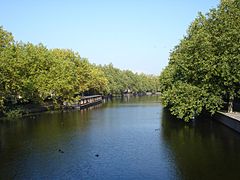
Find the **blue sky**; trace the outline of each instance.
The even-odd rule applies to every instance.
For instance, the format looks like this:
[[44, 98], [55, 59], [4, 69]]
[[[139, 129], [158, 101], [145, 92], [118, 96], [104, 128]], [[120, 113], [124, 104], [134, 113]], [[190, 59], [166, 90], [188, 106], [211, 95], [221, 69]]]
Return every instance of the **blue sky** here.
[[159, 74], [163, 68], [167, 65], [170, 50], [176, 45], [186, 32], [187, 28], [197, 15], [199, 11], [206, 13], [210, 8], [214, 8], [219, 4], [219, 0], [173, 0], [169, 1], [159, 0], [37, 0], [0, 0], [1, 7], [0, 16], [0, 24], [8, 31], [12, 32], [16, 41], [31, 42], [35, 44], [42, 43], [49, 48], [68, 48], [78, 52], [83, 57], [88, 58], [91, 63], [102, 64], [107, 64], [111, 63], [115, 66], [122, 69], [129, 69], [135, 72], [143, 72], [149, 74]]

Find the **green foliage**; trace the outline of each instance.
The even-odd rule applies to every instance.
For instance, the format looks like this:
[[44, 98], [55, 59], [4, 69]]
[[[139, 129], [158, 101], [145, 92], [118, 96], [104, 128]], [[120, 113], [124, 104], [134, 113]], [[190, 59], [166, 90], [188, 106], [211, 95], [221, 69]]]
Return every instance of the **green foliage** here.
[[7, 119], [11, 119], [10, 120], [22, 117], [24, 112], [23, 111], [22, 109], [18, 108], [17, 109], [13, 109], [8, 111], [4, 113]]
[[9, 67], [10, 64], [10, 66], [13, 64], [14, 60], [14, 42], [13, 37], [10, 33], [3, 29], [3, 27], [0, 27], [0, 110], [2, 111], [4, 108], [4, 103], [5, 99], [9, 97], [10, 95], [15, 94], [19, 88], [19, 84], [17, 80], [18, 77], [16, 76], [15, 72], [14, 67]]
[[163, 95], [162, 98], [164, 104], [169, 106], [173, 114], [187, 121], [196, 115], [200, 114], [203, 109], [205, 109], [213, 113], [221, 107], [223, 103], [223, 99], [229, 98], [229, 102], [234, 100], [237, 96], [240, 89], [240, 57], [239, 52], [240, 46], [239, 42], [240, 36], [240, 1], [222, 1], [218, 8], [210, 10], [210, 12], [204, 16], [201, 12], [188, 29], [187, 34], [175, 48], [171, 54], [169, 64], [164, 70], [160, 76], [161, 91]]
[[109, 93], [114, 94], [121, 94], [126, 91], [128, 90], [133, 93], [145, 93], [149, 91], [150, 92], [157, 92], [159, 89], [159, 83], [158, 79], [159, 77], [151, 75], [147, 75], [142, 73], [140, 74], [127, 70], [121, 70], [117, 68], [116, 68], [112, 66], [114, 65], [111, 64], [99, 67], [104, 73], [109, 83], [109, 87], [108, 89]]
[[[45, 100], [49, 100], [50, 99], [55, 106], [55, 108], [61, 108], [62, 104], [67, 104], [76, 101], [76, 95], [87, 93], [97, 94], [122, 93], [126, 90], [130, 89], [133, 92], [157, 91], [157, 77], [153, 76], [149, 76], [142, 74], [139, 75], [128, 70], [124, 71], [113, 67], [112, 65], [104, 66], [98, 66], [91, 64], [87, 59], [79, 57], [79, 54], [67, 49], [48, 49], [42, 44], [35, 45], [30, 43], [15, 42], [12, 35], [1, 27], [0, 28], [0, 109], [0, 113], [10, 117], [18, 116], [21, 112], [17, 109], [14, 110], [15, 107], [24, 103], [30, 103], [43, 104]], [[6, 111], [6, 109], [13, 109], [11, 110]]]
[[163, 92], [161, 97], [163, 105], [165, 106], [169, 106], [172, 113], [174, 115], [181, 119], [183, 119], [187, 122], [189, 122], [189, 120], [193, 119], [199, 115], [202, 111], [204, 109], [208, 110], [209, 112], [213, 113], [221, 108], [222, 101], [220, 97], [212, 94], [210, 94], [203, 89], [196, 86], [185, 83], [179, 82], [174, 84], [171, 88]]

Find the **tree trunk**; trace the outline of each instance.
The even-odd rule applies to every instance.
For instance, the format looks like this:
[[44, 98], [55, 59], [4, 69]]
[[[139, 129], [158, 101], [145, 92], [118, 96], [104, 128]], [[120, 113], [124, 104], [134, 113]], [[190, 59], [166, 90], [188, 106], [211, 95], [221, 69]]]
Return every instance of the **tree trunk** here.
[[228, 105], [228, 113], [232, 113], [233, 111], [233, 106], [234, 96], [232, 95], [230, 95]]

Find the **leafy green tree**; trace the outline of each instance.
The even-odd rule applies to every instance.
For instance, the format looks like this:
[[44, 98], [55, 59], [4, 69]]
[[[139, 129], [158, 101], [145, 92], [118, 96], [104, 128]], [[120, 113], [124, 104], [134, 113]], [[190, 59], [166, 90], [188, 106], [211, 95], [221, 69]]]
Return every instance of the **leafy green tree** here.
[[113, 67], [113, 64], [108, 64], [110, 65], [100, 66], [99, 67], [104, 73], [109, 83], [109, 92], [112, 94], [123, 94], [126, 90], [130, 90], [133, 93], [145, 93], [148, 91], [156, 92], [159, 88], [160, 84], [159, 86], [158, 76], [149, 75], [134, 73], [132, 71], [128, 70], [121, 70], [117, 68]]
[[51, 65], [48, 71], [50, 71], [40, 79], [39, 80], [39, 87], [41, 87], [41, 84], [45, 84], [40, 89], [43, 95], [42, 97], [46, 98], [47, 96], [51, 96], [54, 100], [58, 100], [61, 99], [61, 101], [71, 101], [73, 98], [74, 93], [78, 92], [77, 68], [74, 61], [76, 60], [76, 58], [75, 53], [69, 50], [59, 49], [54, 49], [50, 51], [50, 56], [49, 60], [51, 61]]
[[17, 59], [16, 66], [17, 72], [20, 77], [21, 82], [22, 86], [21, 91], [20, 89], [19, 94], [22, 98], [22, 100], [30, 102], [38, 102], [43, 99], [45, 98], [43, 90], [44, 89], [48, 86], [47, 77], [49, 73], [49, 71], [52, 65], [51, 58], [48, 49], [41, 44], [37, 45], [34, 45], [30, 43], [25, 44], [23, 43], [17, 43], [16, 46], [16, 61]]
[[65, 102], [69, 102], [73, 101], [76, 94], [92, 94], [106, 94], [110, 93], [115, 94], [122, 94], [125, 90], [129, 89], [133, 92], [145, 92], [149, 90], [153, 91], [156, 87], [156, 77], [142, 74], [140, 75], [128, 70], [121, 70], [112, 66], [112, 64], [104, 66], [97, 66], [91, 63], [85, 58], [81, 58], [79, 54], [69, 49], [49, 49], [42, 44], [35, 45], [31, 43], [15, 42], [12, 34], [0, 27], [0, 111], [1, 115], [8, 109], [14, 109], [15, 105], [26, 103], [30, 104], [35, 103], [44, 105], [45, 99], [52, 99], [56, 106], [62, 105]]
[[[168, 67], [162, 72], [160, 79], [163, 104], [170, 106], [172, 113], [187, 121], [193, 117], [193, 112], [197, 115], [201, 112], [203, 108], [213, 113], [221, 108], [223, 103], [223, 99], [227, 96], [229, 100], [229, 107], [228, 109], [231, 113], [234, 96], [235, 98], [239, 91], [240, 70], [239, 46], [240, 32], [239, 34], [240, 25], [239, 27], [240, 10], [239, 1], [224, 1], [217, 9], [213, 9], [205, 16], [200, 13], [199, 15], [191, 25], [188, 30], [187, 34], [175, 48], [171, 54]], [[192, 102], [198, 103], [197, 108]], [[189, 93], [187, 94], [180, 90], [182, 90]], [[190, 108], [185, 108], [187, 104]], [[181, 96], [184, 94], [185, 99]]]
[[109, 88], [108, 86], [109, 84], [107, 78], [105, 76], [104, 72], [100, 69], [95, 66], [92, 66], [91, 69], [90, 73], [91, 75], [91, 79], [89, 81], [89, 90], [91, 90], [95, 93], [93, 94], [105, 94], [109, 92]]
[[8, 99], [11, 99], [16, 97], [21, 85], [20, 78], [16, 72], [15, 66], [16, 66], [15, 50], [14, 41], [12, 34], [3, 29], [2, 25], [0, 28], [0, 111], [3, 111], [5, 107], [5, 104]]
[[220, 6], [215, 10], [210, 11], [209, 15], [208, 26], [208, 33], [210, 34], [212, 46], [214, 47], [213, 54], [213, 58], [215, 61], [216, 69], [216, 73], [219, 79], [220, 85], [221, 90], [228, 99], [228, 111], [231, 112], [233, 111], [233, 104], [234, 98], [239, 95], [240, 85], [239, 83], [240, 79], [240, 56], [239, 52], [240, 44], [239, 45], [240, 37], [240, 1], [236, 0], [230, 1], [222, 1]]

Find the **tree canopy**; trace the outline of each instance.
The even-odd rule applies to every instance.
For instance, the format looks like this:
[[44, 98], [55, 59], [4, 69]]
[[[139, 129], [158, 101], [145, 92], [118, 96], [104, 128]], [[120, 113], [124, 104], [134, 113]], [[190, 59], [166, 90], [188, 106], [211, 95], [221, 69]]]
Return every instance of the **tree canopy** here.
[[234, 98], [238, 97], [240, 88], [240, 43], [240, 1], [234, 0], [236, 1], [222, 1], [218, 7], [209, 11], [206, 15], [199, 13], [198, 17], [193, 22], [188, 29], [187, 34], [174, 49], [171, 53], [168, 66], [164, 69], [160, 76], [160, 80], [163, 104], [170, 107], [171, 112], [178, 117], [188, 121], [201, 113], [205, 109], [213, 114], [223, 106], [224, 100], [227, 99], [229, 106], [228, 110], [231, 112]]
[[31, 43], [15, 42], [13, 36], [2, 27], [0, 27], [0, 110], [1, 115], [15, 104], [28, 103], [43, 103], [47, 99], [53, 100], [56, 105], [61, 105], [64, 101], [71, 102], [77, 95], [92, 94], [100, 94], [104, 95], [111, 94], [120, 94], [128, 90], [135, 93], [148, 91], [155, 92], [158, 90], [158, 77], [156, 76], [134, 73], [129, 70], [121, 70], [115, 67], [111, 64], [102, 66], [100, 65], [91, 64], [86, 58], [82, 58], [79, 54], [69, 49], [49, 49], [42, 44], [35, 45]]
[[114, 94], [119, 94], [123, 93], [127, 90], [129, 90], [133, 93], [157, 92], [158, 91], [160, 86], [159, 85], [158, 77], [156, 76], [143, 74], [133, 73], [132, 71], [126, 70], [121, 70], [117, 68], [116, 68], [112, 66], [114, 65], [110, 64], [109, 65], [99, 66], [99, 67], [104, 73], [109, 83], [109, 93]]

